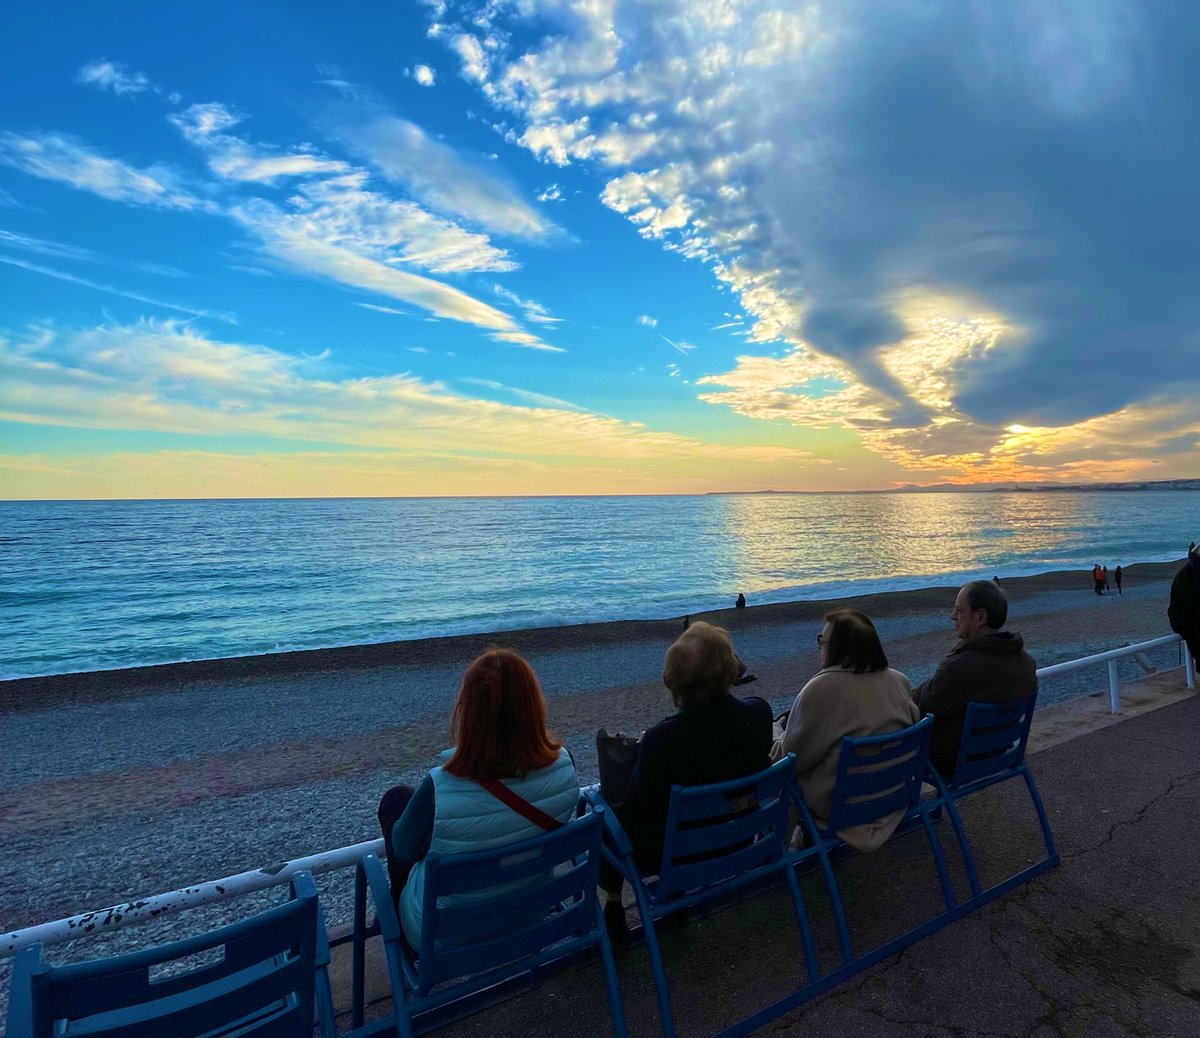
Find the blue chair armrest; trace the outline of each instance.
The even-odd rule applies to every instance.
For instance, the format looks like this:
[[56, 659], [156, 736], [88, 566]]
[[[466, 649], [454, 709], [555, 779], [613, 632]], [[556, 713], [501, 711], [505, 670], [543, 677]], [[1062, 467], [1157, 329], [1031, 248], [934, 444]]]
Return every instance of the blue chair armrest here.
[[10, 986], [10, 996], [5, 1034], [14, 1038], [33, 1038], [34, 1032], [32, 997], [32, 985], [33, 975], [43, 969], [40, 943], [21, 949], [17, 954]]
[[581, 792], [592, 808], [602, 808], [602, 817], [606, 839], [611, 842], [611, 846], [618, 856], [632, 858], [633, 850], [631, 842], [615, 812], [606, 802], [597, 787], [587, 787]]
[[360, 864], [364, 871], [375, 910], [376, 919], [385, 942], [395, 941], [401, 939], [401, 929], [392, 898], [390, 883], [382, 862], [373, 854], [367, 854], [361, 860]]

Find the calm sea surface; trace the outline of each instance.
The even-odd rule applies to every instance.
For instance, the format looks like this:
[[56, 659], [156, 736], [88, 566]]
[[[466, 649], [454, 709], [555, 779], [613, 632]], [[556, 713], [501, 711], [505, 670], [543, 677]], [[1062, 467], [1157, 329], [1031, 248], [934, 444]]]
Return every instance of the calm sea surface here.
[[793, 495], [669, 497], [0, 503], [0, 678], [613, 619], [670, 617], [730, 605], [741, 590], [752, 604], [926, 586], [978, 576], [1027, 574], [1065, 568], [1180, 558], [1200, 507], [1200, 495], [1186, 492], [1108, 492], [1100, 493]]

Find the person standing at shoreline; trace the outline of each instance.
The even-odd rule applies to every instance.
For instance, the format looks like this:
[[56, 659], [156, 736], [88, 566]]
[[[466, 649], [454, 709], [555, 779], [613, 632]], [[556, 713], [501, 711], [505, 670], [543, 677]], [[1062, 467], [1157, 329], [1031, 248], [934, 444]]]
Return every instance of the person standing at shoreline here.
[[1092, 576], [1094, 583], [1094, 588], [1095, 594], [1100, 595], [1104, 594], [1104, 586], [1103, 573], [1100, 564], [1094, 564], [1092, 572]]
[[1007, 619], [1008, 605], [1003, 591], [990, 581], [977, 580], [965, 584], [958, 593], [951, 616], [959, 643], [942, 662], [933, 675], [914, 690], [913, 695], [922, 717], [932, 713], [935, 718], [930, 748], [930, 761], [944, 777], [950, 777], [956, 765], [967, 704], [971, 701], [1002, 703], [1018, 700], [1037, 692], [1036, 663], [1025, 649], [1021, 635], [1002, 630]]
[[1105, 592], [1109, 591], [1110, 587], [1108, 575], [1108, 569], [1106, 565], [1102, 565], [1102, 579]]
[[1122, 583], [1123, 571], [1122, 567], [1119, 563], [1115, 570], [1114, 576], [1115, 582], [1119, 595], [1123, 594], [1122, 589]]

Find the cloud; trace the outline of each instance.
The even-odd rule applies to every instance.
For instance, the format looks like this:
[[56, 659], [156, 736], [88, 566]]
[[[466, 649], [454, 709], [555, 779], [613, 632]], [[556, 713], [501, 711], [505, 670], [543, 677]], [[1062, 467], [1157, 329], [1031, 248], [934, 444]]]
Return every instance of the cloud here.
[[[736, 10], [681, 2], [572, 6], [528, 0], [517, 19], [507, 8], [448, 5], [439, 34], [511, 127], [510, 137], [550, 164], [588, 163], [607, 177], [602, 199], [647, 238], [709, 267], [749, 316], [748, 345], [788, 344], [787, 364], [806, 380], [752, 388], [739, 383], [766, 372], [748, 355], [716, 380], [737, 384], [702, 396], [762, 417], [847, 424], [878, 450], [900, 442], [914, 464], [923, 451], [966, 472], [1011, 445], [1008, 425], [1024, 424], [1049, 442], [1137, 410], [1200, 378], [1200, 299], [1191, 289], [1200, 265], [1200, 215], [1186, 170], [1196, 167], [1200, 142], [1185, 130], [1200, 86], [1200, 25], [1185, 6], [1131, 5], [1105, 0], [1087, 4], [853, 2], [786, 6], [750, 0]], [[1138, 445], [1187, 443], [1188, 431]], [[1171, 363], [1144, 363], [1151, 348]]]
[[418, 64], [413, 68], [412, 77], [419, 85], [429, 87], [435, 84], [436, 77], [433, 69], [426, 65], [422, 64]]
[[79, 71], [77, 78], [80, 83], [92, 86], [101, 90], [111, 90], [119, 96], [134, 95], [149, 91], [158, 92], [158, 88], [142, 72], [131, 72], [123, 64], [106, 61], [94, 61], [84, 65]]
[[638, 324], [652, 328], [656, 327], [658, 322], [656, 318], [644, 314], [637, 317]]
[[189, 142], [206, 152], [210, 169], [223, 179], [243, 182], [270, 183], [282, 177], [304, 177], [320, 174], [346, 173], [349, 169], [347, 163], [305, 151], [285, 152], [251, 143], [241, 138], [224, 132], [241, 122], [243, 117], [220, 103], [192, 104], [182, 112], [170, 114], [169, 120]]
[[405, 119], [360, 108], [337, 107], [329, 120], [331, 131], [353, 151], [389, 179], [403, 186], [413, 197], [434, 210], [460, 218], [492, 232], [527, 239], [544, 239], [561, 233], [555, 224], [522, 199], [515, 187], [446, 144], [428, 135], [421, 127]]
[[197, 197], [183, 188], [178, 174], [162, 165], [140, 169], [122, 161], [101, 155], [83, 142], [64, 134], [48, 133], [19, 134], [0, 131], [0, 163], [34, 176], [62, 183], [115, 201], [162, 208], [214, 210], [212, 204]]
[[232, 313], [200, 309], [177, 303], [160, 300], [135, 292], [96, 282], [73, 274], [15, 258], [0, 255], [0, 263], [22, 268], [30, 272], [80, 285], [91, 289], [197, 317], [206, 317], [233, 324], [237, 324], [237, 317]]
[[539, 202], [559, 202], [564, 200], [560, 186], [556, 183], [550, 185], [537, 195], [536, 197]]
[[503, 403], [471, 397], [406, 373], [363, 378], [339, 375], [336, 354], [330, 360], [291, 355], [262, 346], [213, 339], [182, 323], [146, 321], [78, 330], [45, 325], [0, 341], [0, 420], [195, 435], [271, 437], [282, 441], [401, 451], [414, 457], [471, 456], [478, 468], [489, 460], [524, 459], [532, 463], [587, 467], [617, 463], [634, 476], [683, 466], [688, 484], [712, 486], [720, 466], [767, 471], [807, 457], [805, 452], [775, 447], [711, 445], [673, 434], [650, 431], [640, 424], [583, 411], [573, 405], [506, 386], [504, 391], [523, 402]]
[[356, 302], [357, 306], [374, 311], [391, 315], [406, 315], [406, 311], [400, 310], [390, 307], [364, 302]]
[[102, 258], [93, 251], [81, 247], [37, 238], [3, 229], [0, 229], [0, 246], [12, 248], [62, 259], [89, 261], [93, 262]]
[[519, 307], [523, 310], [526, 319], [532, 322], [544, 325], [551, 325], [560, 323], [562, 319], [554, 316], [548, 308], [536, 301], [525, 299], [503, 286], [496, 284], [493, 288], [496, 295], [510, 303]]

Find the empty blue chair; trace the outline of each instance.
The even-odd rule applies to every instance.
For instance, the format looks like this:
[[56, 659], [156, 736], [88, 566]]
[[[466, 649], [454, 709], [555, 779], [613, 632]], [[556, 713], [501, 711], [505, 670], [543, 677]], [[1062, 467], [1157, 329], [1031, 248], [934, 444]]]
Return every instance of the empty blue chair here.
[[[438, 1024], [437, 1011], [455, 1003], [463, 1004], [509, 980], [535, 973], [538, 968], [593, 946], [600, 950], [614, 1032], [620, 1038], [627, 1032], [614, 959], [597, 893], [604, 811], [594, 810], [553, 831], [516, 843], [484, 851], [442, 855], [432, 851], [427, 857], [420, 948], [412, 949], [401, 932], [384, 867], [374, 855], [365, 856], [361, 866], [375, 906], [377, 927], [383, 938], [393, 998], [393, 1022], [396, 1034], [406, 1038]], [[373, 931], [365, 926], [365, 907], [356, 908], [356, 931], [360, 936]], [[467, 894], [472, 895], [468, 903], [443, 904], [440, 899]], [[361, 949], [356, 949], [356, 971], [362, 960]], [[361, 992], [361, 981], [355, 977], [355, 992]]]
[[1037, 696], [1037, 692], [1018, 701], [1002, 704], [971, 702], [967, 705], [958, 757], [952, 777], [946, 784], [936, 779], [940, 793], [952, 803], [981, 790], [1012, 779], [1023, 778], [1037, 814], [1046, 854], [1043, 858], [1009, 878], [981, 891], [974, 861], [965, 840], [963, 844], [974, 900], [990, 900], [1059, 864], [1061, 859], [1056, 847], [1043, 802], [1025, 758], [1026, 749]]
[[[320, 974], [321, 1024], [326, 1034], [332, 1034], [333, 1023], [326, 971], [328, 952], [315, 887], [307, 872], [292, 877], [292, 900], [265, 912], [196, 937], [109, 958], [57, 966], [43, 962], [41, 945], [26, 947], [17, 956], [12, 983], [7, 1029], [8, 1038], [53, 1038], [82, 1034], [94, 1038], [244, 1038], [312, 1038]], [[222, 949], [219, 960], [158, 978], [151, 973], [173, 962]]]
[[[632, 845], [612, 810], [604, 814], [607, 836], [604, 852], [632, 886], [641, 916], [655, 984], [663, 1035], [674, 1036], [675, 1028], [667, 981], [655, 924], [659, 919], [688, 907], [726, 896], [774, 876], [787, 878], [812, 981], [816, 979], [817, 969], [811, 931], [797, 879], [787, 860], [786, 830], [794, 782], [794, 755], [789, 756], [755, 775], [702, 786], [672, 786], [661, 865], [658, 878], [643, 877], [635, 862]], [[584, 793], [593, 804], [604, 804], [598, 790], [590, 789]], [[736, 1025], [725, 1033], [736, 1033], [741, 1029]]]

